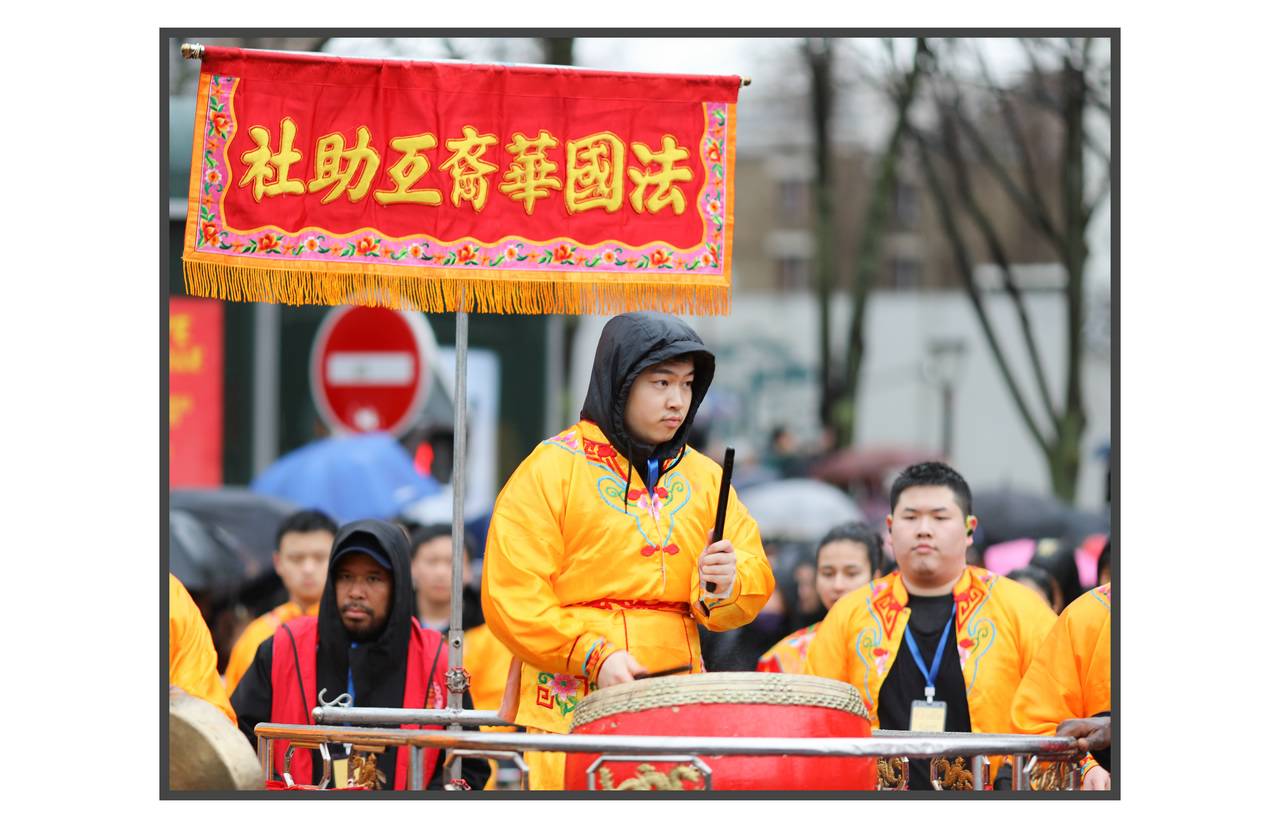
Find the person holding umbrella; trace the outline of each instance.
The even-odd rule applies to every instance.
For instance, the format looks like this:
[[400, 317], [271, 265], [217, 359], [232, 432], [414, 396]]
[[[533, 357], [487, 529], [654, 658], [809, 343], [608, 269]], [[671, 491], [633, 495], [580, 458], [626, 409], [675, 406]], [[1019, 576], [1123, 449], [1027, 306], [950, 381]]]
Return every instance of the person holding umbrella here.
[[[519, 707], [513, 721], [533, 732], [568, 733], [577, 704], [590, 692], [669, 669], [702, 670], [698, 624], [718, 632], [750, 623], [773, 592], [774, 581], [755, 522], [733, 492], [729, 492], [723, 539], [711, 544], [722, 472], [719, 464], [686, 445], [693, 419], [711, 383], [716, 361], [693, 329], [674, 317], [656, 313], [626, 313], [609, 320], [601, 334], [580, 422], [538, 445], [512, 475], [496, 499], [484, 557], [481, 600], [490, 629], [515, 656], [503, 708]], [[529, 753], [531, 789], [560, 789], [564, 785], [564, 753]]]

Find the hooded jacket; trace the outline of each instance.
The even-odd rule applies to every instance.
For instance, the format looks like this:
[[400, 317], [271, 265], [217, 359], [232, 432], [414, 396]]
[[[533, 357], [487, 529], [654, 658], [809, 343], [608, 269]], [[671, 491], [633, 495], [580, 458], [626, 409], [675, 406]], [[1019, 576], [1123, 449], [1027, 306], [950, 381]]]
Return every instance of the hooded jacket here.
[[[683, 452], [698, 409], [711, 384], [715, 368], [714, 356], [701, 339], [687, 324], [675, 317], [653, 312], [635, 312], [615, 316], [605, 325], [597, 346], [588, 390], [580, 416], [597, 424], [614, 447], [635, 467], [644, 470], [649, 459], [664, 462], [678, 459]], [[625, 412], [630, 390], [636, 379], [645, 369], [674, 358], [687, 356], [693, 359], [695, 372], [689, 409], [682, 424], [669, 441], [656, 445], [646, 443], [630, 434], [625, 425]]]
[[[314, 674], [317, 696], [330, 701], [347, 692], [349, 673], [356, 707], [403, 707], [411, 644], [415, 638], [433, 652], [421, 653], [426, 665], [436, 664], [441, 676], [449, 658], [438, 634], [428, 630], [425, 637], [414, 616], [415, 604], [410, 569], [409, 542], [402, 528], [380, 520], [361, 520], [342, 527], [334, 540], [324, 591], [315, 621], [306, 616], [285, 624], [259, 647], [253, 663], [234, 693], [232, 703], [238, 712], [242, 731], [254, 742], [253, 728], [261, 721], [271, 721], [274, 651], [278, 640], [314, 623], [316, 641]], [[390, 562], [393, 582], [386, 624], [371, 641], [354, 642], [342, 622], [337, 601], [335, 570], [340, 553], [352, 547], [372, 548], [382, 552]], [[464, 760], [464, 775], [475, 789], [482, 787], [489, 771], [484, 763]], [[379, 769], [389, 772], [396, 767], [398, 748], [388, 748], [378, 759]], [[440, 787], [439, 773], [427, 768], [431, 781], [428, 787]], [[464, 695], [464, 707], [472, 707], [469, 694]], [[317, 766], [313, 778], [320, 777]]]
[[[728, 596], [704, 595], [697, 563], [715, 518], [722, 467], [685, 444], [694, 416], [710, 385], [715, 359], [695, 333], [678, 319], [651, 313], [631, 313], [612, 318], [602, 332], [581, 421], [537, 446], [508, 479], [495, 503], [484, 558], [482, 601], [489, 629], [520, 662], [516, 724], [559, 733], [569, 732], [576, 703], [593, 690], [601, 664], [623, 648], [648, 670], [671, 669], [687, 663], [693, 673], [703, 670], [698, 629], [728, 630], [750, 622], [771, 595], [775, 583], [754, 521], [731, 488], [723, 536], [732, 542], [737, 558], [737, 576]], [[693, 357], [696, 372], [689, 411], [670, 441], [654, 446], [637, 441], [625, 428], [626, 401], [637, 376], [646, 368], [681, 355]], [[662, 461], [655, 481], [645, 480], [642, 472], [650, 459]]]
[[[399, 526], [382, 521], [364, 520], [348, 524], [340, 529], [331, 552], [328, 573], [318, 615], [319, 648], [317, 655], [317, 688], [327, 688], [326, 699], [332, 699], [348, 690], [348, 667], [353, 679], [356, 704], [362, 707], [398, 707], [401, 703], [406, 671], [406, 654], [414, 621], [415, 605], [410, 566], [409, 543]], [[392, 565], [393, 589], [386, 625], [376, 639], [354, 648], [350, 637], [341, 619], [337, 602], [334, 569], [340, 553], [348, 548], [373, 546], [386, 553]]]

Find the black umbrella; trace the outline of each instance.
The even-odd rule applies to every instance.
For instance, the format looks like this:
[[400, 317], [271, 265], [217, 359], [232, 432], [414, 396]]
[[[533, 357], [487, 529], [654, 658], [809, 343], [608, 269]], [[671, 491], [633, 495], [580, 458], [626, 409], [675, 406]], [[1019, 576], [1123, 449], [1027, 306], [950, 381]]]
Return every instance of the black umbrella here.
[[[220, 489], [179, 489], [170, 493], [170, 530], [169, 569], [192, 590], [231, 590], [271, 572], [276, 533], [282, 521], [297, 509], [294, 505], [282, 499], [258, 494], [243, 488], [228, 487]], [[182, 572], [195, 579], [195, 583], [188, 583]]]
[[242, 568], [234, 552], [194, 515], [180, 509], [169, 509], [169, 571], [180, 580], [190, 592], [218, 591], [234, 586], [239, 579], [239, 573]]
[[973, 513], [978, 517], [983, 547], [1021, 538], [1061, 538], [1073, 546], [1091, 534], [1109, 531], [1109, 520], [1106, 514], [1077, 509], [1053, 497], [1013, 490], [989, 490], [973, 493]]

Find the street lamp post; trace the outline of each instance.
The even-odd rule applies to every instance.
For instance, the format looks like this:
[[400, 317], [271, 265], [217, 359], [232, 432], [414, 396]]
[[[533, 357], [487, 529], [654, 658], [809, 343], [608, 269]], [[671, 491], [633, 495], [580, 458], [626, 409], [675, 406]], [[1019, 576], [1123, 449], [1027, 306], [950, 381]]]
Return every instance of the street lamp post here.
[[928, 356], [924, 363], [923, 370], [926, 381], [939, 386], [942, 392], [942, 455], [951, 461], [954, 445], [954, 392], [962, 374], [968, 346], [965, 340], [957, 338], [934, 338], [929, 341], [926, 347]]

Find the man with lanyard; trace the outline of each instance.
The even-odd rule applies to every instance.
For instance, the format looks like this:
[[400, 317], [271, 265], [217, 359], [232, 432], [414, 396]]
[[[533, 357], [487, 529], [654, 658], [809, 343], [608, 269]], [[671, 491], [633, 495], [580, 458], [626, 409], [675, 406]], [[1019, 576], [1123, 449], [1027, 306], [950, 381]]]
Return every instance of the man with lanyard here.
[[[310, 711], [318, 704], [344, 703], [349, 706], [417, 709], [446, 707], [447, 695], [445, 680], [448, 659], [441, 634], [421, 627], [414, 618], [414, 596], [410, 573], [408, 537], [400, 527], [383, 521], [363, 520], [342, 526], [334, 542], [318, 616], [302, 616], [286, 623], [261, 645], [231, 700], [243, 732], [256, 744], [254, 728], [258, 723], [313, 724]], [[383, 754], [370, 754], [376, 766], [374, 787], [408, 789], [408, 751], [388, 747]], [[297, 784], [315, 784], [323, 777], [320, 763], [313, 760], [312, 751], [295, 751], [290, 774]], [[425, 751], [423, 769], [429, 789], [441, 789], [446, 781], [440, 750]], [[480, 760], [463, 760], [463, 778], [471, 788], [482, 788], [488, 775], [488, 765]], [[281, 773], [287, 742], [274, 741], [273, 767]], [[347, 776], [335, 767], [336, 785], [343, 786]], [[464, 695], [464, 707], [471, 707], [470, 695]]]
[[[1010, 706], [1014, 691], [1055, 619], [1051, 610], [1028, 587], [965, 562], [976, 525], [968, 483], [944, 463], [930, 462], [909, 467], [893, 482], [890, 498], [891, 514], [886, 518], [898, 570], [844, 596], [834, 605], [809, 647], [804, 672], [849, 682], [863, 694], [875, 728], [891, 730], [1011, 733]], [[910, 762], [909, 788], [932, 789], [928, 761]], [[971, 758], [964, 758], [964, 770], [971, 772]], [[992, 757], [993, 773], [1000, 761]], [[945, 760], [954, 770], [956, 759]]]
[[[698, 624], [719, 632], [749, 623], [771, 595], [775, 583], [755, 523], [734, 493], [730, 492], [723, 539], [710, 544], [722, 471], [716, 462], [685, 445], [693, 419], [711, 383], [715, 359], [694, 331], [677, 318], [655, 313], [629, 313], [612, 318], [602, 331], [580, 422], [540, 444], [513, 473], [496, 500], [484, 557], [482, 601], [488, 626], [515, 656], [504, 708], [519, 707], [514, 721], [532, 732], [568, 733], [577, 703], [592, 690], [634, 680], [638, 674], [680, 668], [702, 671]], [[531, 789], [563, 788], [564, 753], [529, 753]]]

